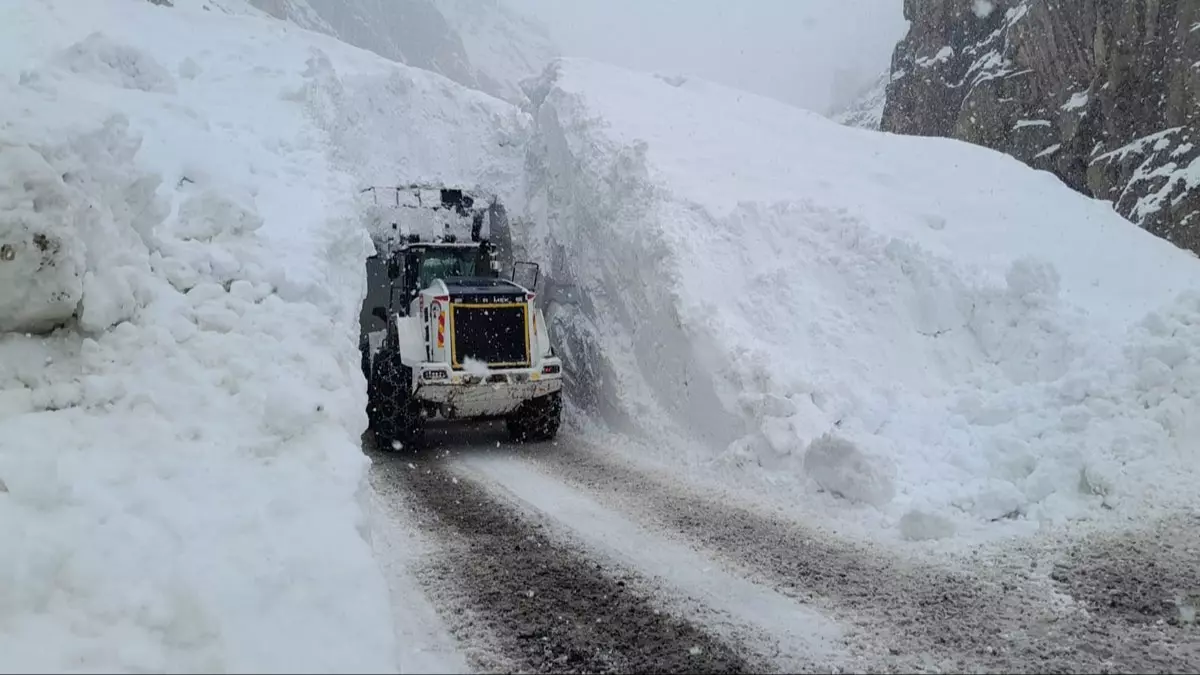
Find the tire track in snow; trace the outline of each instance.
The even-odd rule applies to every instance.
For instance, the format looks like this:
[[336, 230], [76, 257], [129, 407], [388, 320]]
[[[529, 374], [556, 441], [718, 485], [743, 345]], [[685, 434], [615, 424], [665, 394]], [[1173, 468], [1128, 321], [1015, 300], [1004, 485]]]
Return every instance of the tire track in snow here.
[[408, 522], [411, 518], [402, 500], [396, 499], [396, 487], [386, 480], [382, 472], [372, 471], [370, 477], [372, 510], [376, 518], [372, 528], [373, 545], [388, 583], [397, 642], [397, 664], [400, 673], [459, 673], [467, 671], [467, 663], [437, 611], [424, 595], [412, 573], [413, 567], [430, 548], [429, 541]]
[[866, 546], [840, 540], [808, 526], [719, 501], [586, 448], [582, 443], [563, 437], [557, 444], [527, 447], [519, 451], [526, 460], [536, 462], [570, 485], [586, 490], [606, 506], [626, 513], [652, 528], [679, 535], [726, 564], [731, 573], [762, 581], [782, 594], [819, 607], [845, 625], [858, 659], [871, 671], [1100, 672], [1194, 672], [1197, 668], [1194, 632], [1165, 634], [1161, 625], [1138, 625], [1088, 614], [1045, 575], [1036, 558], [1015, 556], [1006, 567], [992, 560], [980, 560], [977, 570], [954, 569], [905, 560]]
[[763, 672], [759, 664], [748, 663], [728, 645], [684, 619], [661, 610], [637, 590], [641, 580], [593, 561], [544, 533], [544, 526], [494, 498], [471, 481], [461, 480], [446, 470], [440, 458], [370, 452], [379, 480], [398, 486], [421, 523], [441, 545], [420, 572], [424, 585], [477, 667], [486, 670], [538, 672]]
[[689, 547], [643, 528], [577, 490], [509, 453], [466, 453], [450, 463], [452, 471], [488, 486], [490, 490], [532, 512], [553, 519], [558, 538], [576, 539], [597, 555], [634, 568], [657, 585], [656, 593], [666, 605], [695, 618], [706, 626], [740, 644], [754, 645], [755, 652], [768, 655], [785, 672], [810, 672], [846, 668], [839, 627], [816, 610], [724, 570]]

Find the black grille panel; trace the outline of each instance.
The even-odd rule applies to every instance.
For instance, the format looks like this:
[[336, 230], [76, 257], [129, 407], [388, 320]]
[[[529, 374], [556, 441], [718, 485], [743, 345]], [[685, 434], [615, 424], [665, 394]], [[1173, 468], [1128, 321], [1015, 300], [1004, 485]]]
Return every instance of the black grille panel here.
[[483, 304], [452, 303], [452, 364], [455, 369], [461, 369], [465, 360], [471, 358], [484, 362], [493, 367], [527, 367], [530, 362], [526, 321], [527, 303]]

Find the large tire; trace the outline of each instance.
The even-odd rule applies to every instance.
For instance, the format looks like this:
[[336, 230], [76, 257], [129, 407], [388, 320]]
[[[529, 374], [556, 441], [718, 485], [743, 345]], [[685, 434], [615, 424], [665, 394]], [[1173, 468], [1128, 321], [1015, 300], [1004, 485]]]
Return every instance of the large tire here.
[[401, 362], [398, 353], [381, 353], [376, 356], [369, 388], [369, 406], [368, 415], [378, 448], [382, 450], [419, 450], [424, 440], [425, 420], [419, 403], [412, 395], [412, 371]]
[[526, 401], [506, 419], [506, 424], [511, 440], [518, 442], [542, 442], [556, 439], [560, 424], [562, 409], [562, 395], [560, 391]]

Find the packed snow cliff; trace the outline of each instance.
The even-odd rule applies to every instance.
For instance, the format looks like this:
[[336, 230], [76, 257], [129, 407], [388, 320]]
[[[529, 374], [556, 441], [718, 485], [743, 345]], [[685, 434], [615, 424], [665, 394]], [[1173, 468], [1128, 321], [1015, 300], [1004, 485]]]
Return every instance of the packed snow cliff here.
[[1006, 522], [1038, 523], [1115, 514], [1122, 517], [1194, 501], [1200, 412], [1200, 261], [1126, 222], [1110, 209], [998, 153], [954, 141], [900, 137], [844, 127], [818, 116], [709, 83], [636, 74], [588, 62], [562, 60], [527, 85], [536, 118], [536, 140], [529, 153], [530, 213], [537, 226], [525, 243], [527, 255], [549, 261], [551, 315], [573, 369], [575, 402], [613, 426], [647, 435], [675, 462], [684, 456], [672, 438], [687, 434], [693, 463], [737, 480], [750, 477], [789, 498], [806, 493], [812, 506], [846, 504], [910, 539], [937, 538]]
[[[365, 179], [490, 181], [521, 173], [525, 119], [515, 108], [432, 74], [412, 69], [267, 17], [243, 3], [176, 0], [171, 7], [142, 2], [50, 0], [9, 6], [0, 25], [0, 385], [0, 621], [0, 669], [14, 671], [395, 671], [397, 654], [388, 590], [372, 550], [360, 436], [366, 426], [365, 393], [357, 350], [359, 306], [365, 292], [363, 260], [372, 251], [355, 198]], [[511, 133], [512, 150], [495, 151]]]

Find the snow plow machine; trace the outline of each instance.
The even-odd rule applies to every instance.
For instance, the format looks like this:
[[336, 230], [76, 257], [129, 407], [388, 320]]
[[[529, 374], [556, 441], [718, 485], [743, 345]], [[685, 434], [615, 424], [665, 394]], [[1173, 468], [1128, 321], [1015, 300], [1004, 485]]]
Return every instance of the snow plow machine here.
[[429, 184], [365, 189], [371, 193], [371, 232], [377, 253], [366, 260], [368, 289], [360, 320], [362, 368], [368, 384], [368, 419], [378, 448], [398, 450], [423, 448], [426, 423], [431, 420], [504, 420], [512, 441], [549, 441], [557, 436], [562, 409], [562, 364], [552, 348], [547, 323], [534, 301], [540, 270], [535, 263], [513, 262], [507, 278], [502, 276], [495, 237], [506, 250], [511, 250], [506, 213], [496, 196], [473, 194], [470, 190]]

